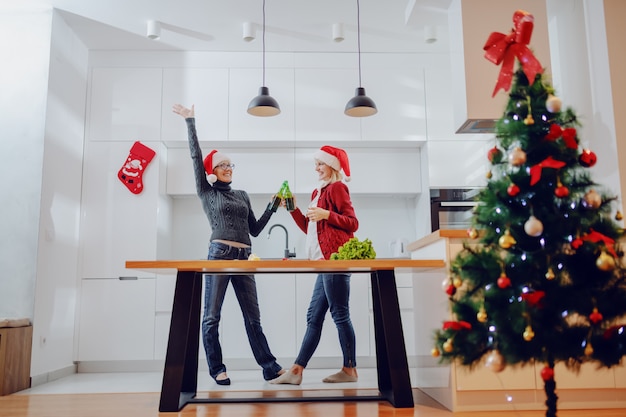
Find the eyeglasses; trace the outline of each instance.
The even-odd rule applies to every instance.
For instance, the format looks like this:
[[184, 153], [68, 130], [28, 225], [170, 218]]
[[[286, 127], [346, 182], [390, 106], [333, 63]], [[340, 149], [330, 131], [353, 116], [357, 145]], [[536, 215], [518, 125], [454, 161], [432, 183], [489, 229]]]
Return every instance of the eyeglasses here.
[[235, 164], [232, 164], [222, 163], [216, 166], [219, 167], [224, 170], [230, 169], [234, 169], [235, 168]]

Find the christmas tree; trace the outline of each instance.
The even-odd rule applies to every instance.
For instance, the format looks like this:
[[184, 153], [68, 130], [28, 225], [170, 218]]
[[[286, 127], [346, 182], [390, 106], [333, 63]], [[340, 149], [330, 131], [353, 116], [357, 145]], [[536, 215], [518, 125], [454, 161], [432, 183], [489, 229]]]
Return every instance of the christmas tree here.
[[[590, 149], [582, 149], [576, 128], [581, 126], [573, 109], [562, 109], [561, 101], [545, 78], [540, 64], [527, 47], [533, 27], [532, 15], [519, 9], [514, 15], [514, 27], [509, 35], [492, 33], [485, 47], [487, 59], [502, 66], [494, 94], [501, 88], [510, 93], [504, 114], [496, 123], [495, 145], [486, 155], [491, 164], [486, 188], [480, 192], [464, 248], [452, 261], [446, 289], [450, 301], [451, 319], [435, 332], [434, 356], [440, 356], [442, 362], [455, 362], [467, 367], [484, 366], [498, 373], [508, 366], [544, 364], [541, 374], [546, 395], [547, 416], [557, 416], [557, 395], [554, 374], [555, 363], [561, 362], [571, 369], [578, 369], [583, 363], [594, 363], [602, 367], [618, 365], [626, 353], [626, 274], [621, 260], [623, 253], [617, 242], [624, 232], [612, 217], [612, 205], [617, 200], [605, 188], [593, 181], [588, 168], [596, 163], [596, 156]], [[513, 64], [517, 61], [520, 67], [513, 72]], [[618, 209], [615, 220], [622, 220]]]

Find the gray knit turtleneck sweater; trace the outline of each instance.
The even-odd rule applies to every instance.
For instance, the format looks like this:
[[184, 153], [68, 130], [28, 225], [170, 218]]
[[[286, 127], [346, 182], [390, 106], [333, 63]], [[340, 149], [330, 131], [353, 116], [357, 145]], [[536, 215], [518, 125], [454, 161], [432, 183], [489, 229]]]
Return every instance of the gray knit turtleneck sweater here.
[[231, 189], [230, 183], [218, 181], [212, 185], [207, 181], [202, 154], [198, 141], [195, 125], [195, 118], [187, 118], [188, 135], [189, 145], [195, 175], [196, 187], [197, 192], [212, 229], [211, 240], [218, 239], [234, 241], [249, 245], [251, 245], [250, 235], [257, 237], [268, 222], [273, 213], [267, 209], [257, 221], [253, 212], [248, 194], [244, 191]]

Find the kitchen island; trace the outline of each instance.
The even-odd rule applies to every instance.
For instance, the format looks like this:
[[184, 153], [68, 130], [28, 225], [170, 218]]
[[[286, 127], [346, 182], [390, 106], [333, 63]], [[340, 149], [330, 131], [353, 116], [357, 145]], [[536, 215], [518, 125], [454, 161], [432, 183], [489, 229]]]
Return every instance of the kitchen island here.
[[[411, 260], [407, 259], [339, 260], [288, 260], [199, 260], [126, 261], [126, 268], [137, 269], [159, 273], [176, 272], [176, 282], [159, 409], [162, 412], [177, 412], [189, 403], [307, 401], [347, 401], [384, 400], [401, 409], [414, 406], [395, 278], [395, 270], [422, 271], [442, 269], [446, 265], [442, 259]], [[219, 395], [206, 398], [197, 398], [198, 358], [202, 284], [202, 274], [255, 274], [278, 273], [370, 273], [371, 282], [379, 395], [285, 397], [281, 396], [254, 396], [242, 398], [225, 398]]]

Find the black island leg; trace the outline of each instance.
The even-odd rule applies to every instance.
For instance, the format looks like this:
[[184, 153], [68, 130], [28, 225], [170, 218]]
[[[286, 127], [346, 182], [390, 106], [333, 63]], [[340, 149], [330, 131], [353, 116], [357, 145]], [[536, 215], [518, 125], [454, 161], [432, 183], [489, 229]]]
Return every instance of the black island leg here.
[[373, 301], [373, 314], [375, 334], [376, 354], [379, 390], [383, 398], [390, 402], [395, 408], [409, 408], [414, 406], [407, 358], [403, 332], [394, 271], [390, 270], [371, 272], [372, 295]]
[[179, 271], [177, 275], [165, 364], [159, 408], [159, 412], [175, 412], [180, 410], [192, 399], [196, 396], [198, 373], [198, 358], [201, 296], [202, 290], [202, 274], [191, 271], [187, 272]]

